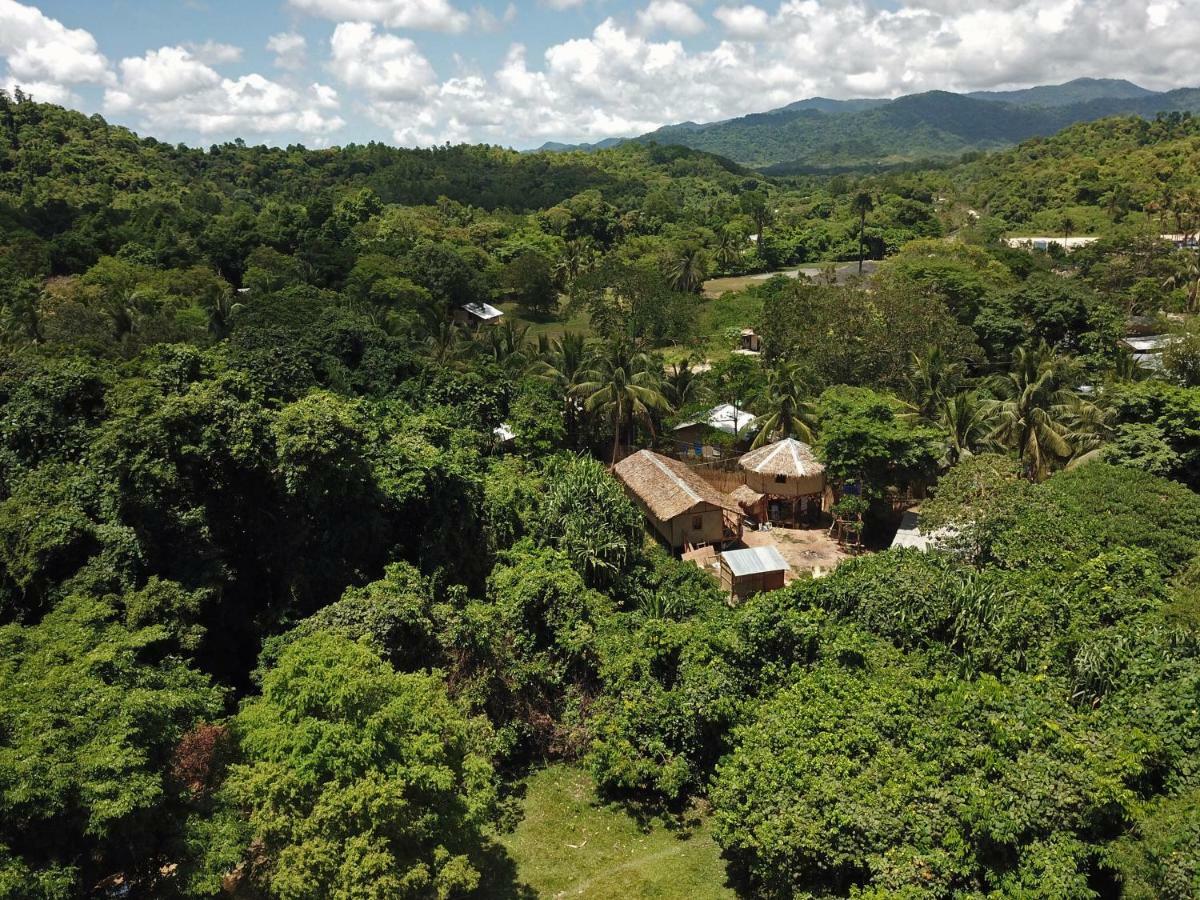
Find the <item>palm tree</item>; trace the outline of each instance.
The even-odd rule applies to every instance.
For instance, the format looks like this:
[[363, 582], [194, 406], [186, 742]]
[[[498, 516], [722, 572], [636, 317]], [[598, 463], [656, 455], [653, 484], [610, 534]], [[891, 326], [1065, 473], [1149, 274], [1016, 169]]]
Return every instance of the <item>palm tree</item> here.
[[435, 364], [444, 367], [455, 367], [472, 354], [476, 346], [469, 338], [465, 329], [459, 324], [435, 309], [425, 311], [421, 329], [426, 356]]
[[746, 238], [727, 225], [718, 232], [715, 250], [715, 257], [717, 264], [727, 271], [733, 268], [741, 260]]
[[604, 344], [592, 358], [572, 392], [583, 399], [584, 409], [588, 414], [597, 413], [612, 423], [614, 435], [612, 458], [613, 466], [617, 461], [622, 430], [636, 423], [642, 423], [653, 433], [655, 412], [666, 413], [670, 407], [660, 388], [660, 380], [654, 364], [646, 354], [638, 352], [628, 342], [616, 340]]
[[793, 364], [783, 363], [767, 372], [766, 399], [766, 411], [758, 422], [759, 430], [752, 445], [752, 449], [762, 446], [777, 437], [793, 437], [811, 444], [815, 439], [815, 407], [809, 399], [810, 393], [807, 383], [798, 367]]
[[948, 359], [939, 347], [935, 346], [926, 351], [922, 357], [913, 352], [911, 369], [906, 378], [906, 398], [910, 406], [924, 418], [932, 420], [937, 416], [946, 398], [953, 394], [962, 377], [964, 367], [961, 362]]
[[509, 371], [524, 369], [528, 365], [527, 336], [530, 326], [521, 324], [511, 319], [506, 319], [502, 323], [482, 329], [476, 336], [476, 341], [484, 354]]
[[1043, 480], [1054, 467], [1093, 447], [1103, 416], [1098, 407], [1075, 394], [1066, 387], [1072, 369], [1067, 361], [1058, 357], [1044, 341], [1036, 349], [1020, 348], [1014, 353], [1012, 371], [995, 379], [993, 387], [1000, 399], [992, 406], [995, 423], [987, 438], [1016, 452], [1024, 464], [1026, 475], [1032, 480]]
[[564, 421], [569, 441], [573, 444], [576, 433], [577, 407], [581, 401], [573, 392], [585, 370], [586, 358], [586, 342], [583, 334], [576, 332], [567, 332], [555, 341], [548, 343], [544, 337], [539, 337], [539, 351], [536, 358], [529, 364], [528, 372], [531, 376], [549, 383], [564, 397]]
[[681, 362], [672, 364], [664, 380], [664, 393], [674, 409], [681, 409], [697, 398], [702, 386], [697, 370], [691, 369], [691, 360], [685, 360]]
[[865, 232], [866, 216], [874, 209], [874, 203], [870, 193], [861, 190], [851, 201], [851, 212], [859, 217], [858, 241], [859, 245], [858, 264], [858, 274], [861, 275], [863, 270]]
[[974, 392], [965, 392], [941, 399], [936, 415], [937, 423], [945, 435], [945, 449], [939, 464], [946, 467], [955, 465], [988, 444], [988, 438], [993, 428], [994, 404]]
[[673, 257], [669, 261], [667, 269], [668, 282], [673, 289], [685, 293], [698, 293], [707, 277], [710, 264], [708, 254], [702, 246], [690, 243], [675, 249]]
[[1165, 281], [1163, 285], [1165, 289], [1172, 290], [1183, 287], [1187, 292], [1187, 311], [1193, 313], [1200, 311], [1200, 249], [1192, 253], [1187, 254], [1182, 267]]

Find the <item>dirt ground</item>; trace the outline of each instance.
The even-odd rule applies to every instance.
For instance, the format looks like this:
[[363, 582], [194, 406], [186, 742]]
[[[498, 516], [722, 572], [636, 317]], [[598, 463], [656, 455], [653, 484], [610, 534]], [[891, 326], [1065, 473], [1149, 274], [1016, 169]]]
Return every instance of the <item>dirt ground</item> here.
[[826, 528], [799, 529], [772, 527], [771, 531], [746, 531], [743, 535], [743, 543], [750, 547], [775, 546], [780, 554], [790, 567], [784, 579], [788, 582], [811, 573], [812, 577], [820, 577], [829, 573], [851, 555], [837, 541], [829, 537]]

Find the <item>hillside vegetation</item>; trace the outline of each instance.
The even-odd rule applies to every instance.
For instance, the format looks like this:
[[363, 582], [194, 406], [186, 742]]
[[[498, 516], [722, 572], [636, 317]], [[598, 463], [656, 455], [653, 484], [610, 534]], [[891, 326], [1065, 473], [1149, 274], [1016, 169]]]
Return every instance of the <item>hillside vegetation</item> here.
[[[1156, 237], [1160, 221], [1195, 222], [1194, 119], [1109, 120], [957, 166], [866, 177], [771, 179], [690, 148], [624, 146], [589, 155], [523, 156], [490, 148], [175, 148], [57, 107], [0, 94], [0, 898], [393, 898], [671, 897], [1189, 900], [1200, 895], [1200, 277], [1197, 254]], [[753, 441], [804, 440], [822, 464], [846, 533], [885, 548], [911, 495], [938, 548], [858, 553], [831, 573], [731, 605], [716, 580], [661, 548], [609, 464], [640, 447], [673, 453], [672, 430], [727, 403], [759, 417]], [[1105, 239], [1075, 253], [1014, 251], [994, 238], [1009, 227], [1069, 216], [1102, 230]], [[867, 256], [878, 265], [769, 276], [717, 300], [704, 298], [708, 278]], [[1151, 364], [1134, 358], [1120, 341], [1131, 314], [1168, 334]], [[466, 304], [502, 303], [503, 323], [462, 325]], [[759, 357], [730, 353], [745, 324], [763, 338]]]

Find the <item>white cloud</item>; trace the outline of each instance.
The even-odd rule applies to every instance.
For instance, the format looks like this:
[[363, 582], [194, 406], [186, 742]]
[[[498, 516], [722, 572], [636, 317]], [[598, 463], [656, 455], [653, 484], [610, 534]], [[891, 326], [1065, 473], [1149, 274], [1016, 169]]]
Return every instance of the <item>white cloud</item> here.
[[86, 30], [66, 28], [60, 21], [48, 17], [35, 7], [23, 5], [12, 0], [0, 0], [0, 55], [6, 58], [10, 80], [24, 84], [38, 83], [44, 96], [55, 90], [64, 91], [63, 85], [86, 83], [104, 83], [112, 78], [107, 61], [100, 52], [94, 37]]
[[766, 11], [757, 6], [747, 4], [740, 6], [721, 6], [714, 11], [714, 16], [732, 36], [739, 38], [765, 38], [770, 32], [770, 18]]
[[270, 36], [266, 44], [266, 49], [275, 54], [274, 64], [281, 69], [296, 70], [303, 68], [306, 62], [307, 50], [307, 41], [303, 35], [293, 32], [282, 32]]
[[305, 90], [299, 90], [253, 73], [234, 78], [223, 77], [182, 47], [166, 47], [120, 61], [121, 80], [104, 92], [104, 107], [107, 114], [134, 116], [141, 127], [154, 132], [194, 132], [204, 136], [273, 135], [296, 133], [313, 138], [334, 132], [346, 124], [338, 113], [338, 93], [331, 87], [315, 83]]
[[503, 12], [499, 16], [482, 5], [475, 6], [472, 12], [475, 23], [480, 30], [487, 32], [498, 32], [510, 25], [516, 20], [518, 10], [514, 2], [509, 2]]
[[195, 59], [189, 51], [182, 47], [163, 47], [157, 50], [150, 50], [144, 56], [125, 58], [120, 63], [121, 76], [120, 85], [107, 91], [106, 104], [115, 109], [131, 109], [142, 103], [152, 103], [172, 100], [185, 94], [194, 93], [219, 84], [222, 78], [215, 70]]
[[66, 106], [78, 107], [82, 100], [66, 86], [50, 82], [30, 81], [18, 81], [10, 76], [6, 81], [0, 82], [0, 88], [6, 91], [11, 95], [19, 88], [26, 96], [37, 102], [51, 103]]
[[681, 0], [653, 0], [639, 12], [637, 17], [640, 30], [645, 33], [660, 31], [685, 35], [697, 35], [706, 28], [705, 23], [689, 5]]
[[470, 17], [446, 0], [288, 0], [290, 6], [303, 12], [339, 22], [349, 20], [379, 23], [391, 28], [407, 28], [440, 31], [455, 33], [464, 31], [470, 23]]
[[242, 48], [234, 45], [209, 40], [201, 43], [189, 42], [184, 45], [194, 57], [204, 63], [212, 65], [229, 64], [240, 60], [243, 52]]
[[914, 0], [889, 9], [864, 0], [783, 0], [773, 7], [732, 3], [713, 11], [724, 35], [708, 46], [694, 47], [650, 36], [654, 28], [687, 34], [686, 14], [672, 22], [666, 0], [651, 1], [633, 27], [606, 18], [589, 34], [551, 45], [538, 60], [515, 44], [497, 70], [426, 84], [406, 98], [371, 108], [372, 119], [391, 128], [394, 140], [407, 145], [471, 139], [530, 147], [547, 139], [584, 140], [645, 132], [662, 124], [686, 120], [711, 121], [775, 107], [809, 96], [890, 96], [933, 89], [962, 90], [1015, 87], [1063, 81], [1086, 75], [1122, 76], [1155, 88], [1174, 87], [1193, 70], [1194, 47], [1200, 45], [1200, 17], [1190, 15], [1178, 0], [1091, 0]]
[[331, 39], [330, 70], [347, 86], [361, 89], [374, 99], [387, 100], [411, 100], [419, 97], [436, 82], [436, 73], [412, 40], [387, 33], [377, 33], [371, 24], [364, 22], [343, 22], [336, 27]]

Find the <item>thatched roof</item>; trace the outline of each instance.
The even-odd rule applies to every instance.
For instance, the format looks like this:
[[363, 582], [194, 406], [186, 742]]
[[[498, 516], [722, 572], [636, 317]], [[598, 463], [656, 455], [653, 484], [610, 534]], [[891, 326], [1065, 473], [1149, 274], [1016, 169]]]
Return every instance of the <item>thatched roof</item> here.
[[808, 477], [822, 475], [825, 471], [824, 467], [816, 458], [810, 446], [793, 438], [786, 438], [746, 454], [740, 458], [739, 463], [743, 469], [770, 476], [783, 475], [790, 477]]
[[614, 468], [614, 473], [643, 503], [655, 517], [665, 522], [705, 504], [738, 512], [735, 503], [726, 495], [714, 488], [682, 462], [647, 450], [641, 450], [618, 463]]
[[743, 484], [738, 487], [729, 494], [730, 498], [732, 499], [745, 509], [753, 507], [763, 499], [765, 495], [756, 491], [748, 485]]

